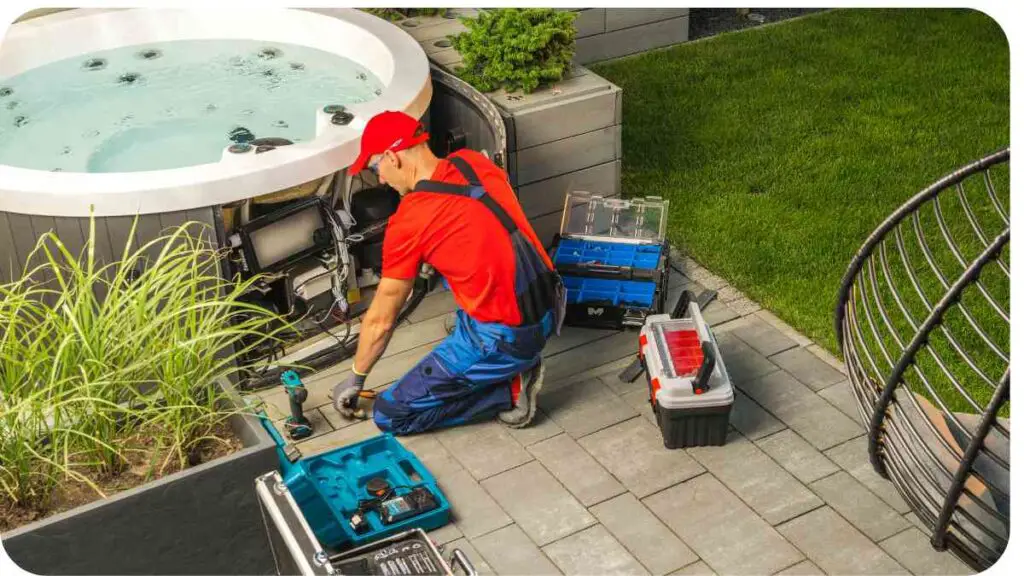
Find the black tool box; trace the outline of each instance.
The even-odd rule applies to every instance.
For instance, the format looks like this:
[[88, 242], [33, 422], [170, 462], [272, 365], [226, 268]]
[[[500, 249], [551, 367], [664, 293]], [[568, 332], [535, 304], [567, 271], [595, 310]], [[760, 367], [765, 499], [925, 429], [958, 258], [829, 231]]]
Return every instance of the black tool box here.
[[552, 259], [565, 284], [567, 299], [565, 324], [571, 326], [618, 330], [641, 327], [648, 315], [661, 313], [665, 310], [670, 268], [670, 249], [665, 237], [668, 201], [654, 196], [634, 199], [606, 198], [583, 192], [573, 192], [566, 197], [561, 228], [552, 248]]

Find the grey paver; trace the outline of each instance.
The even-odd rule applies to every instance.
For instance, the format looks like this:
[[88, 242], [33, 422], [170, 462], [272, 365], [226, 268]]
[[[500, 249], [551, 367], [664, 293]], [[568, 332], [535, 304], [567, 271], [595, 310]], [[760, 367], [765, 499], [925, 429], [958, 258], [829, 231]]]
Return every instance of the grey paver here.
[[354, 425], [330, 432], [298, 442], [297, 445], [304, 457], [325, 452], [377, 436], [381, 433], [372, 420], [366, 420]]
[[510, 436], [504, 426], [495, 420], [481, 423], [444, 429], [438, 432], [438, 439], [448, 450], [476, 479], [481, 480], [532, 460], [522, 445]]
[[702, 315], [707, 323], [713, 327], [718, 326], [739, 317], [736, 311], [733, 310], [724, 304], [716, 300], [709, 303], [707, 307], [702, 311]]
[[532, 421], [529, 426], [522, 428], [507, 428], [508, 434], [525, 447], [532, 445], [562, 433], [563, 431], [556, 423], [539, 408], [538, 408]]
[[744, 296], [741, 296], [725, 304], [728, 307], [734, 310], [739, 316], [749, 316], [762, 309], [761, 308], [760, 304]]
[[784, 371], [776, 371], [742, 384], [741, 387], [749, 396], [809, 442], [819, 450], [830, 448], [864, 433], [862, 426], [851, 420], [834, 407]]
[[819, 568], [810, 561], [803, 561], [803, 562], [777, 573], [776, 576], [813, 576], [824, 575], [820, 568]]
[[910, 511], [909, 507], [894, 487], [891, 482], [879, 475], [869, 461], [868, 452], [869, 447], [867, 437], [862, 435], [841, 445], [826, 451], [825, 455], [842, 468], [898, 512], [904, 514]]
[[626, 491], [622, 485], [568, 435], [561, 434], [530, 447], [529, 451], [574, 495], [584, 506], [589, 506], [609, 499]]
[[929, 535], [930, 531], [924, 523], [917, 515], [913, 510], [904, 514], [903, 517], [912, 525], [916, 527], [924, 533]]
[[963, 563], [950, 552], [939, 552], [932, 547], [927, 536], [916, 528], [910, 528], [883, 541], [880, 545], [887, 553], [916, 575], [933, 575], [974, 574], [975, 571]]
[[649, 392], [646, 388], [637, 390], [625, 394], [620, 397], [622, 401], [631, 407], [654, 425], [657, 426], [657, 418], [652, 408], [650, 401], [650, 396]]
[[661, 575], [699, 560], [698, 556], [657, 518], [653, 513], [631, 494], [627, 493], [590, 508], [591, 513], [611, 532], [618, 541], [654, 575]]
[[846, 472], [840, 472], [810, 484], [810, 488], [842, 516], [872, 540], [877, 542], [904, 530], [910, 526], [905, 519]]
[[552, 418], [558, 426], [574, 438], [578, 438], [636, 416], [637, 412], [630, 406], [624, 403], [600, 380], [595, 378], [557, 389], [556, 391], [545, 394], [542, 390], [539, 402], [543, 405], [545, 413]]
[[437, 432], [408, 436], [397, 436], [398, 441], [409, 450], [414, 453], [421, 462], [433, 475], [438, 477], [453, 474], [464, 471], [463, 467], [440, 442], [437, 438]]
[[[797, 343], [769, 323], [757, 316], [748, 316], [743, 320], [744, 324], [732, 332], [749, 345], [760, 354], [764, 356], [770, 356], [797, 346]], [[735, 308], [737, 302], [742, 302], [744, 299], [728, 303], [728, 306]]]
[[698, 561], [672, 573], [672, 576], [717, 576], [715, 572], [705, 563], [702, 561]]
[[798, 346], [803, 347], [813, 344], [811, 340], [797, 331], [791, 326], [767, 310], [762, 309], [756, 312], [755, 315], [777, 329], [798, 344]]
[[723, 303], [728, 303], [745, 296], [741, 291], [731, 285], [724, 285], [717, 289], [717, 300]]
[[863, 421], [856, 398], [849, 382], [844, 380], [844, 381], [821, 390], [818, 394], [823, 398], [841, 411], [852, 420], [859, 423]]
[[444, 552], [444, 556], [447, 561], [455, 550], [461, 550], [469, 559], [477, 573], [483, 575], [493, 575], [497, 573], [494, 570], [483, 558], [472, 543], [467, 538], [461, 538], [445, 545]]
[[618, 372], [612, 372], [598, 378], [616, 394], [623, 395], [641, 390], [647, 390], [648, 385], [644, 376], [642, 375], [632, 382], [622, 382], [618, 376]]
[[836, 357], [817, 344], [813, 344], [805, 348], [810, 352], [840, 372], [846, 374], [846, 368], [841, 359]]
[[802, 482], [807, 484], [839, 471], [839, 467], [794, 432], [788, 429], [757, 441], [756, 444], [766, 453]]
[[473, 544], [482, 556], [495, 572], [499, 574], [538, 575], [548, 576], [559, 572], [557, 568], [523, 531], [519, 526], [514, 524], [472, 540]]
[[748, 438], [754, 440], [770, 435], [785, 429], [784, 425], [743, 393], [734, 389], [734, 402], [730, 414], [730, 423]]
[[602, 525], [597, 525], [570, 536], [544, 547], [544, 551], [565, 574], [648, 574], [641, 565], [629, 553]]
[[738, 383], [753, 379], [771, 372], [779, 370], [777, 366], [772, 363], [763, 355], [759, 353], [731, 332], [722, 333], [714, 332], [728, 373], [734, 383]]
[[748, 505], [772, 525], [778, 524], [825, 504], [818, 497], [748, 440], [739, 434], [731, 434], [724, 446], [690, 448], [688, 452]]
[[804, 384], [814, 390], [818, 391], [845, 380], [845, 375], [836, 370], [831, 366], [804, 348], [793, 348], [768, 357], [770, 361], [791, 374]]
[[472, 538], [485, 534], [512, 523], [512, 519], [471, 476], [468, 472], [462, 471], [451, 475], [438, 477], [439, 486], [451, 504], [453, 517], [457, 527], [465, 536]]
[[641, 498], [702, 473], [704, 469], [683, 450], [669, 450], [665, 448], [660, 431], [643, 418], [635, 418], [580, 439], [579, 443], [635, 495]]
[[849, 574], [907, 574], [905, 569], [829, 507], [824, 507], [797, 518], [777, 528], [788, 540], [800, 548], [809, 559], [828, 573]]
[[485, 480], [481, 484], [508, 513], [529, 537], [538, 545], [543, 546], [595, 523], [596, 519], [537, 461], [528, 464]]
[[708, 270], [691, 259], [687, 258], [684, 265], [684, 274], [695, 282], [709, 289], [719, 289], [729, 284], [726, 281]]
[[[580, 346], [545, 359], [546, 368], [544, 392], [551, 391], [561, 386], [584, 380], [591, 369], [603, 367], [616, 360], [634, 357], [637, 352], [638, 342], [635, 334], [627, 331], [617, 333], [597, 339], [584, 346]], [[540, 406], [548, 407], [542, 401]]]
[[451, 522], [440, 528], [428, 532], [429, 537], [438, 544], [446, 544], [463, 538], [463, 535], [454, 522]]
[[643, 503], [674, 531], [715, 571], [722, 574], [771, 574], [803, 560], [803, 555], [711, 474], [705, 474], [644, 499]]

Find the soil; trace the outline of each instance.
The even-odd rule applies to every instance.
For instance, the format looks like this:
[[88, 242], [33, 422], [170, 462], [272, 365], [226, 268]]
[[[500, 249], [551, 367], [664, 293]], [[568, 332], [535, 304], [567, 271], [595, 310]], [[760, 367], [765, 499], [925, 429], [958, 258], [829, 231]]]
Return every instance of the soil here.
[[689, 39], [693, 40], [735, 30], [759, 26], [771, 22], [775, 22], [826, 10], [822, 8], [788, 9], [749, 8], [749, 14], [741, 14], [735, 7], [726, 9], [691, 9]]
[[[165, 468], [160, 469], [167, 455], [167, 450], [157, 450], [153, 445], [153, 436], [141, 433], [129, 443], [133, 449], [128, 456], [130, 466], [117, 475], [90, 474], [89, 479], [108, 497], [175, 473], [183, 469], [218, 459], [244, 448], [242, 442], [233, 432], [229, 424], [225, 422], [215, 427], [211, 434], [222, 441], [207, 440], [203, 442], [189, 463], [183, 467], [177, 458], [172, 459]], [[44, 509], [16, 505], [5, 499], [0, 500], [0, 533], [103, 499], [93, 488], [84, 483], [70, 481], [57, 487], [49, 506]], [[158, 463], [150, 466], [151, 461]]]

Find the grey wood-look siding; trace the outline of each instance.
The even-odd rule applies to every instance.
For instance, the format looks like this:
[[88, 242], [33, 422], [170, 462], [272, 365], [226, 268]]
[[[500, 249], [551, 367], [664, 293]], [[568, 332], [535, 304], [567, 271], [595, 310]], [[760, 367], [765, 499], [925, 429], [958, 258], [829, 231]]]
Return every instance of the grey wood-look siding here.
[[[25, 273], [26, 265], [42, 263], [40, 259], [27, 263], [28, 258], [42, 236], [52, 230], [72, 254], [84, 258], [84, 251], [91, 227], [89, 218], [33, 216], [0, 211], [0, 282], [7, 282], [19, 278]], [[169, 228], [191, 221], [199, 222], [209, 226], [203, 234], [205, 242], [214, 242], [216, 221], [213, 207], [177, 212], [139, 216], [134, 235], [131, 232], [134, 216], [101, 217], [95, 218], [95, 260], [100, 265], [120, 260], [130, 238], [132, 250], [158, 237]], [[158, 252], [155, 248], [148, 255], [155, 257]]]

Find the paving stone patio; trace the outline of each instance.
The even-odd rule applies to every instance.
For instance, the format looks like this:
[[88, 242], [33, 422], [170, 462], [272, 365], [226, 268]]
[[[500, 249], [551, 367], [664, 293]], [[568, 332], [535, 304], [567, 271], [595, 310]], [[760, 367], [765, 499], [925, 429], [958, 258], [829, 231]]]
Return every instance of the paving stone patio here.
[[[615, 376], [636, 354], [636, 334], [568, 328], [545, 349], [547, 376], [534, 426], [512, 431], [492, 421], [400, 439], [436, 476], [453, 505], [453, 523], [430, 534], [438, 543], [465, 551], [481, 574], [967, 574], [974, 573], [950, 554], [934, 552], [918, 520], [888, 482], [876, 474], [868, 461], [864, 427], [840, 362], [692, 260], [685, 259], [670, 281], [670, 303], [684, 289], [718, 288], [721, 297], [705, 308], [705, 317], [713, 326], [737, 392], [726, 446], [667, 451], [650, 411], [645, 381], [625, 385]], [[440, 292], [428, 296], [394, 338], [367, 385], [380, 389], [397, 379], [445, 336], [442, 318], [455, 308], [449, 294]], [[310, 398], [306, 406], [316, 428], [314, 436], [298, 444], [304, 454], [313, 454], [379, 434], [372, 422], [346, 422], [328, 405], [327, 392], [345, 373], [339, 368], [309, 379]], [[261, 392], [278, 425], [289, 409], [282, 390]]]

